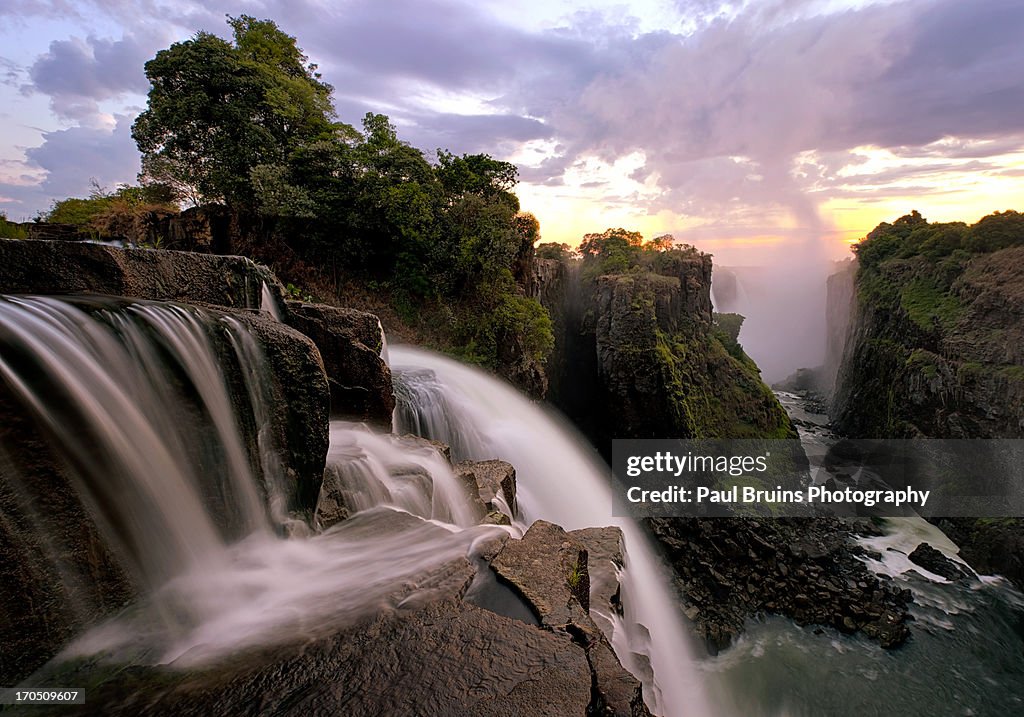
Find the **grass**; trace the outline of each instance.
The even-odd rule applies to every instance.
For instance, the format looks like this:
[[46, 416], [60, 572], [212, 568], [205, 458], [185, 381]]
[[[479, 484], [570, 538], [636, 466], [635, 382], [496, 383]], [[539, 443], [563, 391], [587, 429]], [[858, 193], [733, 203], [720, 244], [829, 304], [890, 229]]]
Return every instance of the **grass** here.
[[914, 323], [925, 331], [932, 331], [936, 325], [946, 330], [953, 328], [963, 315], [963, 308], [957, 297], [944, 290], [935, 282], [927, 279], [915, 279], [903, 288], [900, 297], [900, 305]]
[[15, 239], [27, 239], [27, 234], [25, 228], [15, 223], [9, 222], [5, 217], [0, 217], [0, 238]]

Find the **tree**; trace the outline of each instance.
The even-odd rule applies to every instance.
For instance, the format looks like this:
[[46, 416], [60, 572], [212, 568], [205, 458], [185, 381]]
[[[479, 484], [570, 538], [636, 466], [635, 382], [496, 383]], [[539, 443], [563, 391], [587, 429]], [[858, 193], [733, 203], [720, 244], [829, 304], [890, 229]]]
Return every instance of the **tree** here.
[[[291, 155], [307, 144], [344, 130], [333, 122], [334, 113], [330, 98], [332, 88], [323, 82], [291, 36], [281, 32], [272, 21], [243, 16], [228, 19], [234, 33], [233, 44], [204, 31], [159, 53], [144, 66], [151, 85], [147, 109], [136, 119], [131, 132], [143, 156], [141, 180], [145, 183], [157, 181], [174, 187], [182, 197], [195, 202], [223, 202], [234, 205], [254, 205], [257, 199], [251, 172], [258, 166], [285, 167]], [[270, 176], [279, 182], [288, 172], [263, 169], [257, 174], [265, 180]], [[288, 195], [287, 187], [278, 186], [275, 196]]]

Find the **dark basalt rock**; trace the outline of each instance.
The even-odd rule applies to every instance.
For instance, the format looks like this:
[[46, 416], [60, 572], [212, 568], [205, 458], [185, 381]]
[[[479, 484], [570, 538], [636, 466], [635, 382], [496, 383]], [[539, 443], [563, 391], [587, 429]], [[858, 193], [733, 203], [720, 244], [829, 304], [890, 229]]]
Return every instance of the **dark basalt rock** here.
[[239, 256], [221, 256], [147, 249], [123, 249], [101, 244], [21, 240], [0, 240], [0, 292], [10, 294], [63, 295], [96, 294], [162, 301], [176, 301], [240, 308], [258, 309], [262, 305], [264, 284], [278, 303], [283, 305], [284, 291], [276, 277], [265, 267]]
[[328, 380], [317, 348], [310, 338], [262, 313], [251, 311], [244, 312], [210, 308], [206, 310], [215, 315], [230, 316], [247, 326], [260, 344], [271, 372], [270, 398], [273, 409], [270, 416], [273, 441], [283, 459], [283, 468], [292, 490], [290, 508], [309, 514], [315, 508], [321, 485], [329, 439], [329, 409]]
[[983, 519], [973, 518], [941, 518], [932, 521], [956, 543], [960, 549], [959, 556], [980, 574], [987, 575], [999, 574], [1005, 577], [1019, 589], [1024, 590], [1024, 518]]
[[[310, 714], [401, 715], [549, 715], [553, 717], [607, 715], [646, 717], [638, 682], [622, 669], [606, 641], [577, 605], [581, 619], [563, 629], [547, 629], [467, 603], [463, 598], [478, 569], [462, 557], [432, 568], [417, 584], [397, 589], [387, 603], [401, 606], [339, 627], [328, 618], [310, 626], [300, 641], [241, 652], [216, 663], [184, 671], [160, 667], [111, 667], [89, 661], [51, 665], [32, 679], [41, 684], [89, 684], [88, 706], [43, 706], [32, 714], [93, 715], [150, 715], [269, 714], [298, 717]], [[564, 531], [548, 524], [530, 539], [536, 560], [559, 563], [561, 541], [539, 540], [539, 536], [566, 538]], [[404, 531], [420, 521], [408, 514], [396, 513], [355, 528], [374, 532]], [[514, 542], [498, 531], [483, 549], [483, 560]], [[588, 537], [611, 544], [618, 536], [614, 529], [605, 537], [588, 530]], [[564, 580], [551, 590], [565, 590]]]
[[742, 631], [746, 619], [768, 613], [788, 616], [801, 625], [816, 624], [830, 626], [844, 633], [861, 632], [888, 649], [902, 644], [909, 635], [907, 606], [911, 598], [910, 592], [887, 585], [856, 557], [864, 551], [850, 540], [854, 534], [873, 530], [866, 521], [847, 522], [828, 517], [761, 520], [738, 518], [656, 518], [644, 522], [661, 544], [675, 572], [677, 588], [688, 606], [685, 612], [712, 654], [728, 646]]
[[323, 358], [330, 385], [331, 413], [335, 417], [368, 422], [390, 429], [395, 402], [390, 369], [381, 357], [382, 333], [377, 317], [365, 312], [323, 305], [288, 301], [286, 322], [311, 338], [318, 347]]
[[502, 514], [498, 505], [495, 501], [496, 496], [500, 494], [507, 505], [514, 512], [516, 508], [516, 473], [514, 467], [503, 461], [495, 460], [477, 462], [469, 461], [460, 462], [454, 466], [456, 476], [462, 480], [471, 496], [478, 496], [486, 516], [485, 522], [500, 524], [509, 524], [508, 518]]
[[[592, 698], [588, 714], [632, 716], [649, 714], [643, 702], [640, 682], [621, 667], [611, 648], [608, 639], [589, 614], [591, 597], [588, 552], [576, 535], [567, 533], [559, 526], [543, 521], [536, 521], [521, 540], [508, 540], [491, 561], [491, 566], [500, 578], [511, 586], [531, 607], [542, 625], [549, 630], [570, 635], [573, 640], [585, 648], [593, 679]], [[606, 536], [589, 531], [578, 536], [606, 547], [614, 541], [617, 545], [620, 536], [616, 529], [609, 529]]]
[[955, 562], [927, 543], [921, 543], [907, 556], [910, 561], [923, 568], [950, 581], [969, 579], [973, 577]]
[[[84, 626], [122, 608], [136, 594], [136, 586], [120, 560], [105, 543], [104, 536], [69, 483], [55, 449], [22, 406], [0, 380], [0, 496], [0, 619], [0, 683], [8, 687], [41, 665]], [[7, 452], [6, 447], [17, 448], [17, 454]]]
[[553, 717], [587, 715], [591, 697], [591, 678], [585, 653], [565, 634], [549, 632], [450, 598], [410, 611], [389, 612], [362, 624], [310, 642], [235, 657], [221, 666], [189, 673], [157, 668], [125, 670], [105, 685], [89, 691], [89, 705], [42, 708], [32, 714], [135, 716], [174, 714], [185, 717], [253, 714], [305, 717], [309, 715], [386, 715], [398, 717], [417, 715], [549, 715]]

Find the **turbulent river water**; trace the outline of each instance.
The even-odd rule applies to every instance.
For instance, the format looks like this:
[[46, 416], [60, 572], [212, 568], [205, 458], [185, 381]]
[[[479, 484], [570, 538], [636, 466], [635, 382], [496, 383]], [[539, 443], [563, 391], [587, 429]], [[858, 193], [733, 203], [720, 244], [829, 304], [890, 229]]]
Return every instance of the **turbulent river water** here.
[[[783, 617], [751, 622], [737, 644], [716, 657], [702, 661], [701, 671], [710, 694], [722, 708], [736, 715], [761, 715], [864, 717], [873, 715], [995, 717], [1024, 714], [1024, 597], [1002, 579], [986, 577], [970, 584], [952, 583], [911, 563], [906, 556], [923, 541], [957, 560], [957, 548], [939, 529], [919, 518], [887, 519], [884, 536], [863, 540], [881, 559], [867, 561], [870, 569], [893, 577], [913, 592], [911, 639], [897, 650], [885, 650], [865, 638], [842, 636], [830, 629], [816, 635], [814, 628], [801, 628]], [[823, 450], [831, 439], [825, 426], [827, 417], [809, 411], [798, 395], [778, 394], [790, 414], [804, 423], [799, 430], [807, 451]]]

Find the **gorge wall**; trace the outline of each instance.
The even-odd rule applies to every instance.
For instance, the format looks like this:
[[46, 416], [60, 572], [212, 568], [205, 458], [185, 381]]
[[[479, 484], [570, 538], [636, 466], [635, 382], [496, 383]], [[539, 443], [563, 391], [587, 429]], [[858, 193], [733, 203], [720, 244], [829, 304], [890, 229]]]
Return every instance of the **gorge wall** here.
[[[916, 213], [878, 227], [858, 246], [858, 262], [829, 279], [830, 349], [845, 326], [843, 347], [831, 402], [831, 414], [837, 431], [853, 438], [919, 438], [992, 439], [1024, 437], [1024, 215], [1011, 211], [989, 215], [970, 227], [962, 223], [930, 224]], [[961, 554], [978, 572], [1002, 574], [1024, 587], [1024, 566], [1019, 553], [1024, 540], [1024, 522], [1019, 518], [943, 518], [934, 521], [961, 547]], [[851, 303], [847, 286], [854, 288]]]
[[[959, 241], [974, 250], [956, 247], [941, 251], [917, 246], [915, 234], [959, 235], [969, 230], [963, 225], [930, 225], [919, 218], [906, 217], [892, 225], [882, 225], [868, 236], [856, 271], [854, 303], [834, 393], [832, 413], [838, 429], [849, 437], [1011, 438], [1024, 436], [1024, 246], [1009, 246], [988, 251], [971, 244], [970, 236]], [[838, 293], [829, 310], [839, 313], [846, 296]], [[873, 255], [887, 244], [891, 247], [881, 256]], [[1024, 228], [1014, 237], [1024, 244]]]
[[712, 257], [698, 252], [667, 252], [655, 269], [591, 276], [580, 263], [539, 259], [532, 290], [552, 315], [557, 343], [548, 364], [549, 400], [569, 416], [603, 454], [609, 455], [613, 438], [652, 438], [669, 436], [705, 438], [785, 437], [793, 434], [789, 419], [770, 390], [761, 380], [757, 367], [736, 342], [737, 326], [731, 327], [714, 314], [711, 299]]

